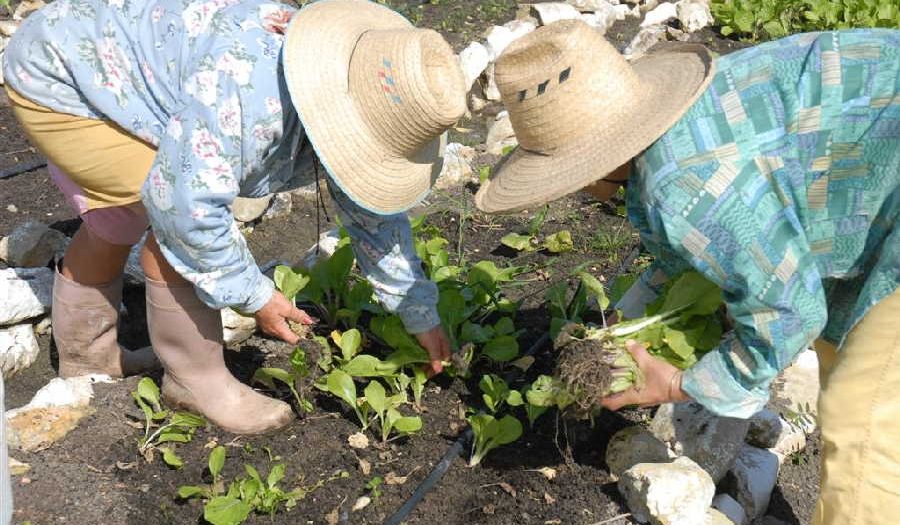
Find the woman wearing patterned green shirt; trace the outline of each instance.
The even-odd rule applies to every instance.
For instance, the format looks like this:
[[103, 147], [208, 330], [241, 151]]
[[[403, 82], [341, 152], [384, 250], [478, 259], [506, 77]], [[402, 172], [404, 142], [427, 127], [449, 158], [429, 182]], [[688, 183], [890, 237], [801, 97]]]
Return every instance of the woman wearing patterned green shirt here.
[[821, 493], [814, 523], [867, 525], [883, 522], [884, 509], [900, 509], [900, 454], [893, 441], [900, 433], [900, 331], [900, 235], [894, 227], [900, 208], [900, 30], [858, 30], [798, 35], [750, 48], [713, 60], [704, 48], [692, 44], [671, 45], [629, 64], [597, 34], [580, 22], [562, 22], [540, 29], [510, 46], [496, 64], [497, 82], [521, 145], [476, 196], [478, 206], [489, 213], [530, 208], [586, 187], [597, 196], [608, 197], [627, 179], [628, 215], [655, 261], [618, 305], [625, 317], [640, 315], [666, 278], [692, 267], [722, 288], [733, 327], [714, 350], [685, 372], [650, 357], [639, 344], [630, 347], [647, 377], [646, 387], [607, 398], [603, 405], [614, 410], [629, 404], [651, 405], [692, 399], [723, 416], [748, 418], [766, 405], [771, 380], [815, 339], [822, 370], [819, 421], [825, 446]]

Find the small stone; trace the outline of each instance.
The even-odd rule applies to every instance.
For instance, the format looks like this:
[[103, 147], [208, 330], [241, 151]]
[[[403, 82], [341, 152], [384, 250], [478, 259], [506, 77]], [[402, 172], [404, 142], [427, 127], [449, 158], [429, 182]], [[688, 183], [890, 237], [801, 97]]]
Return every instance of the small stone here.
[[318, 242], [306, 250], [303, 257], [303, 264], [305, 268], [310, 269], [319, 261], [328, 259], [334, 254], [341, 239], [339, 228], [332, 228], [320, 234]]
[[17, 21], [21, 21], [31, 13], [39, 9], [45, 5], [44, 0], [24, 0], [19, 3], [13, 14], [13, 20]]
[[677, 16], [683, 30], [688, 33], [694, 32], [713, 24], [714, 20], [710, 11], [708, 0], [681, 0], [676, 4], [677, 8]]
[[707, 510], [706, 520], [703, 525], [734, 525], [732, 521], [725, 515], [719, 511], [713, 508]]
[[261, 217], [265, 212], [274, 196], [272, 193], [266, 196], [258, 198], [236, 197], [232, 204], [232, 212], [235, 219], [241, 222], [251, 222]]
[[490, 53], [486, 47], [478, 42], [473, 42], [460, 52], [458, 57], [465, 81], [467, 90], [471, 88], [476, 79], [478, 79], [487, 67], [491, 60]]
[[488, 30], [485, 35], [485, 46], [489, 54], [490, 62], [495, 61], [511, 43], [533, 31], [538, 26], [534, 22], [522, 20], [513, 20], [501, 26], [495, 26]]
[[716, 483], [726, 474], [743, 447], [749, 424], [749, 420], [721, 417], [716, 415], [695, 402], [662, 405], [658, 410], [650, 426], [650, 431], [659, 439], [669, 445], [676, 455], [689, 457], [707, 471]]
[[733, 498], [727, 494], [719, 494], [714, 497], [712, 504], [712, 508], [716, 509], [726, 517], [735, 525], [746, 525], [747, 521], [746, 514], [742, 506]]
[[614, 3], [618, 3], [618, 0], [614, 2], [609, 2], [606, 0], [567, 0], [567, 2], [581, 12], [595, 12], [604, 10], [608, 6]]
[[707, 473], [689, 458], [681, 457], [670, 463], [647, 463], [637, 464], [624, 472], [618, 482], [619, 491], [624, 496], [635, 519], [642, 523], [648, 521], [656, 525], [696, 525], [704, 522], [715, 492], [715, 485]]
[[292, 198], [290, 193], [286, 192], [279, 192], [274, 195], [268, 208], [262, 217], [265, 221], [290, 215], [292, 208]]
[[[603, 34], [618, 20], [620, 16], [619, 12], [614, 5], [607, 3], [603, 3], [605, 7], [595, 12], [580, 15], [581, 19], [598, 31]], [[623, 20], [625, 16], [624, 11], [621, 15]]]
[[8, 236], [0, 240], [0, 258], [12, 267], [45, 267], [57, 253], [61, 253], [68, 244], [68, 238], [61, 232], [51, 229], [43, 223], [36, 221], [28, 221], [18, 227]]
[[642, 463], [666, 463], [671, 461], [670, 452], [666, 444], [655, 437], [651, 432], [640, 426], [633, 426], [622, 429], [612, 436], [607, 447], [605, 457], [610, 474], [617, 477], [621, 476], [623, 472], [635, 465]]
[[[783, 405], [795, 413], [813, 416], [817, 415], [817, 401], [820, 389], [818, 356], [814, 350], [808, 349], [801, 352], [790, 366], [783, 370], [773, 382], [772, 390], [776, 405]], [[806, 427], [807, 431], [811, 432], [815, 429], [814, 418], [810, 418], [810, 425]]]
[[11, 268], [0, 270], [0, 325], [9, 325], [16, 324], [28, 319], [45, 315], [50, 311], [54, 276], [53, 271], [45, 267], [39, 268]]
[[502, 98], [496, 83], [495, 72], [495, 66], [492, 61], [485, 70], [481, 82], [481, 86], [486, 99], [490, 101], [501, 101]]
[[34, 331], [35, 335], [41, 336], [50, 335], [52, 334], [51, 317], [43, 317], [39, 322], [34, 325]]
[[222, 308], [221, 313], [223, 327], [224, 343], [227, 345], [236, 345], [248, 339], [255, 333], [257, 326], [255, 317], [251, 316], [243, 316], [231, 308]]
[[368, 506], [371, 502], [371, 498], [368, 496], [363, 496], [358, 498], [355, 502], [352, 507], [352, 512], [356, 512], [363, 509]]
[[0, 368], [3, 378], [8, 378], [30, 366], [34, 363], [40, 351], [34, 332], [30, 324], [23, 324], [0, 329]]
[[368, 437], [364, 433], [358, 432], [357, 433], [351, 434], [348, 438], [348, 443], [351, 448], [359, 449], [363, 449], [368, 448], [369, 444]]
[[15, 32], [18, 29], [19, 23], [9, 20], [0, 21], [0, 35], [7, 37], [11, 37]]
[[628, 60], [634, 60], [644, 55], [655, 45], [660, 42], [665, 40], [667, 32], [666, 26], [662, 25], [654, 25], [652, 26], [642, 27], [626, 47], [623, 53]]
[[625, 20], [627, 16], [639, 16], [634, 14], [631, 8], [626, 4], [613, 5], [613, 10], [616, 17], [616, 21], [620, 21]]
[[767, 510], [771, 496], [777, 480], [779, 465], [779, 458], [770, 451], [749, 446], [744, 446], [723, 483], [726, 493], [732, 495], [745, 511], [748, 519], [752, 521], [761, 516]]
[[64, 438], [86, 416], [93, 413], [93, 408], [88, 406], [64, 406], [62, 407], [51, 407], [35, 408], [23, 411], [19, 410], [14, 416], [7, 415], [7, 440], [10, 447], [26, 452], [37, 452], [45, 449]]
[[362, 475], [366, 476], [370, 475], [371, 471], [371, 463], [367, 460], [359, 457], [358, 462], [359, 467]]
[[542, 25], [548, 25], [556, 21], [579, 18], [579, 11], [569, 4], [561, 2], [547, 2], [545, 3], [537, 3], [532, 6], [532, 10], [536, 13], [537, 17]]
[[505, 110], [498, 113], [488, 125], [487, 137], [485, 143], [487, 153], [500, 156], [505, 148], [518, 145], [508, 111]]
[[670, 20], [677, 18], [678, 14], [675, 4], [667, 2], [663, 2], [647, 13], [640, 25], [642, 28], [666, 23]]
[[18, 208], [13, 204], [9, 204], [6, 208], [8, 212], [12, 213], [16, 213], [18, 212]]
[[548, 480], [552, 480], [556, 478], [558, 474], [557, 470], [550, 467], [543, 467], [535, 471], [538, 472]]
[[690, 40], [690, 35], [679, 29], [670, 26], [666, 26], [666, 31], [669, 39], [681, 42], [686, 42]]
[[30, 471], [31, 467], [29, 464], [21, 462], [15, 459], [16, 458], [8, 457], [8, 463], [9, 473], [14, 476], [22, 475]]
[[19, 408], [8, 410], [6, 414], [8, 418], [13, 417], [19, 413], [36, 408], [73, 406], [78, 407], [88, 406], [93, 396], [93, 382], [109, 382], [109, 376], [98, 374], [97, 375], [83, 376], [68, 378], [54, 378], [37, 391], [29, 403]]
[[467, 102], [469, 110], [473, 113], [477, 113], [482, 111], [486, 107], [489, 102], [485, 95], [480, 83], [476, 82], [472, 86], [470, 90]]
[[445, 149], [442, 169], [436, 183], [435, 187], [439, 189], [454, 187], [474, 178], [474, 171], [472, 166], [476, 153], [474, 148], [457, 143], [449, 143]]
[[769, 448], [774, 447], [781, 432], [782, 424], [782, 420], [780, 416], [774, 412], [768, 409], [763, 409], [750, 418], [746, 442], [751, 445], [761, 448]]

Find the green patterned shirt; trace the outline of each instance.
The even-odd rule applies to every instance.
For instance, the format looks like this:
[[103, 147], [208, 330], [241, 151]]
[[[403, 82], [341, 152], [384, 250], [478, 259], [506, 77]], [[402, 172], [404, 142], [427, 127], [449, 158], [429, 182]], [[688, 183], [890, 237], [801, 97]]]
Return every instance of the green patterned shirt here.
[[819, 335], [838, 344], [872, 306], [895, 290], [900, 280], [900, 235], [894, 227], [900, 208], [900, 30], [854, 30], [796, 35], [717, 58], [715, 76], [708, 90], [665, 135], [635, 160], [637, 171], [628, 188], [628, 214], [656, 261], [626, 296], [626, 310], [648, 301], [665, 278], [692, 267], [722, 287], [734, 330], [726, 334], [718, 347], [685, 372], [683, 388], [689, 395], [720, 415], [749, 418], [767, 402], [770, 381]]

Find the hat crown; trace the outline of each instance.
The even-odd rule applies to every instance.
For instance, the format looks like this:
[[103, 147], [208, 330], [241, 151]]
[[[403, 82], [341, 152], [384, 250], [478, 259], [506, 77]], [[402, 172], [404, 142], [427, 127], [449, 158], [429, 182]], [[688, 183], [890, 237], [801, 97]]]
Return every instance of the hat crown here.
[[540, 28], [511, 44], [498, 59], [495, 68], [496, 81], [504, 104], [509, 112], [512, 125], [521, 146], [530, 151], [538, 153], [549, 153], [590, 132], [610, 114], [621, 114], [621, 108], [631, 107], [640, 101], [640, 83], [638, 77], [623, 56], [599, 33], [581, 20], [563, 20]]
[[374, 135], [389, 150], [400, 155], [412, 155], [461, 118], [466, 110], [466, 90], [462, 71], [451, 48], [439, 34], [432, 30], [412, 28], [368, 30], [359, 39], [351, 57], [349, 72], [349, 93], [355, 99], [357, 110]]

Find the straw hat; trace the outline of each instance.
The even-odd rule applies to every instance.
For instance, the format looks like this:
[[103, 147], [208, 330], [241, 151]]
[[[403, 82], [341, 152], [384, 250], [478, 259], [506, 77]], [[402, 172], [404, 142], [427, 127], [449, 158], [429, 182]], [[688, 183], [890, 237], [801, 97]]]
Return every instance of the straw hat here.
[[294, 15], [288, 28], [284, 47], [283, 64], [289, 92], [307, 134], [324, 167], [342, 190], [363, 207], [380, 214], [394, 213], [408, 209], [424, 198], [441, 168], [441, 134], [461, 117], [466, 109], [464, 77], [456, 57], [447, 42], [435, 31], [415, 28], [402, 16], [389, 9], [365, 0], [323, 0], [309, 4]]
[[665, 133], [690, 107], [711, 81], [714, 69], [711, 56], [704, 46], [692, 44], [670, 45], [630, 63], [594, 29], [580, 20], [565, 20], [542, 27], [511, 44], [495, 64], [496, 81], [520, 146], [503, 162], [496, 175], [482, 186], [476, 196], [476, 206], [486, 212], [516, 211], [554, 200], [596, 181], [637, 155]]

